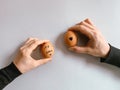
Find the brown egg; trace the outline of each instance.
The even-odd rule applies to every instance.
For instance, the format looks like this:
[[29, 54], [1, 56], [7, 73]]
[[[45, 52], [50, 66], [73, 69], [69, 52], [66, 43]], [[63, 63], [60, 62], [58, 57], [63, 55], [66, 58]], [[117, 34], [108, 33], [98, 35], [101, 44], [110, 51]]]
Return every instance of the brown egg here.
[[78, 39], [77, 38], [77, 34], [76, 36], [75, 32], [71, 31], [68, 31], [65, 33], [64, 40], [67, 46], [71, 47], [77, 45]]
[[46, 58], [48, 58], [52, 57], [54, 53], [54, 49], [53, 45], [49, 42], [45, 43], [44, 43], [41, 48], [43, 56]]

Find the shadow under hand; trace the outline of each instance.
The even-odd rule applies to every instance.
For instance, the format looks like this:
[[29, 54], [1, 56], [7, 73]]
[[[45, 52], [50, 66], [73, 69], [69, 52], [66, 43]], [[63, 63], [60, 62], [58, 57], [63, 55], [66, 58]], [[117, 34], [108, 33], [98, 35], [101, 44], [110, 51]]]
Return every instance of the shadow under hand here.
[[[103, 71], [107, 71], [114, 76], [116, 77], [114, 78], [120, 79], [120, 68], [116, 67], [115, 66], [104, 63], [102, 63], [100, 62], [100, 58], [95, 57], [90, 55], [82, 54], [75, 53], [68, 50], [68, 46], [67, 48], [64, 42], [64, 36], [65, 32], [61, 33], [57, 38], [55, 44], [56, 48], [63, 52], [65, 55], [66, 57], [66, 55], [69, 56], [74, 56], [79, 57], [85, 61], [82, 62], [85, 62], [86, 66], [88, 66], [92, 65], [99, 68], [103, 69]], [[82, 34], [80, 33], [78, 33], [79, 40], [78, 44], [79, 46], [83, 46], [87, 43], [89, 39]]]
[[39, 46], [32, 52], [31, 57], [36, 60], [39, 60], [43, 58], [43, 56], [41, 52], [41, 47]]
[[[72, 55], [73, 56], [80, 57], [85, 59], [85, 57], [89, 57], [87, 58], [91, 57], [93, 57], [89, 55], [76, 53], [69, 50], [64, 41], [64, 36], [65, 32], [64, 32], [60, 33], [60, 34], [57, 38], [55, 42], [55, 47], [60, 50], [60, 51], [66, 55], [71, 56]], [[79, 36], [78, 45], [84, 46], [82, 45], [86, 45], [84, 44], [89, 40], [86, 38], [83, 39], [84, 34], [83, 36], [82, 34], [80, 38]], [[81, 41], [80, 42], [80, 40], [81, 40]]]

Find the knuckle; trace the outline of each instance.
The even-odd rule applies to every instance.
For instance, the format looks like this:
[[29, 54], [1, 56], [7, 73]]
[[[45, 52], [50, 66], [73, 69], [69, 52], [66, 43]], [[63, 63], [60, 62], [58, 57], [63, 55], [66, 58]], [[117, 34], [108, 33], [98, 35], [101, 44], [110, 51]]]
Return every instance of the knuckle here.
[[98, 35], [96, 31], [92, 31], [91, 36], [92, 34], [93, 39], [97, 39]]
[[93, 31], [94, 36], [97, 36], [97, 32], [95, 31]]
[[20, 50], [21, 54], [24, 56], [26, 56], [27, 52], [27, 50], [23, 49], [24, 50]]
[[83, 28], [83, 25], [79, 25], [79, 28]]
[[80, 25], [85, 23], [83, 22], [85, 21], [82, 21], [81, 20]]
[[21, 47], [19, 50], [23, 55], [24, 52], [24, 48]]
[[23, 49], [23, 47], [22, 47], [18, 50], [22, 51]]
[[79, 29], [84, 30], [85, 30], [84, 26], [83, 25], [79, 25]]
[[34, 43], [35, 45], [39, 44], [39, 41], [37, 39]]

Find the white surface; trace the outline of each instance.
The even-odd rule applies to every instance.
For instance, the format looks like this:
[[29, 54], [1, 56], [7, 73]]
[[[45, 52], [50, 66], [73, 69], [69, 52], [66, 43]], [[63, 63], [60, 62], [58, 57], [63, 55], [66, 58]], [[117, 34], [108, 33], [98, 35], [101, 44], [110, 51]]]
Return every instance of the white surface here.
[[100, 63], [98, 58], [92, 57], [93, 56], [75, 54], [70, 52], [64, 47], [62, 42], [63, 36], [63, 32], [65, 32], [67, 28], [75, 24], [88, 17], [91, 18], [96, 25], [101, 31], [105, 37], [108, 41], [108, 42], [117, 47], [120, 48], [120, 35], [119, 37], [120, 31], [120, 0], [0, 0], [0, 57], [0, 68], [1, 68], [9, 64], [13, 59], [18, 49], [23, 42], [29, 37], [36, 37], [40, 39], [47, 39], [51, 40], [55, 47], [55, 54], [53, 58], [53, 61], [48, 63], [21, 76], [16, 79], [3, 90], [120, 90], [120, 69], [116, 67], [109, 65]]

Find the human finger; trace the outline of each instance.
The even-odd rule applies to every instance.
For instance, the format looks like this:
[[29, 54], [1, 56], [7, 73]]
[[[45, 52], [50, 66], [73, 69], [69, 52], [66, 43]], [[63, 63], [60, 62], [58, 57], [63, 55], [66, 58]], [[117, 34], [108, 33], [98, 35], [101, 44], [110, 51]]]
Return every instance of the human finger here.
[[21, 50], [24, 49], [28, 48], [31, 44], [35, 42], [35, 40], [30, 40], [29, 42], [25, 44], [20, 48]]
[[35, 42], [31, 43], [28, 47], [28, 48], [30, 52], [31, 53], [35, 48], [36, 50], [37, 46], [47, 42], [49, 42], [49, 40], [35, 40]]
[[93, 26], [94, 26], [93, 22], [88, 18], [84, 20], [85, 22]]
[[84, 21], [83, 22], [82, 21], [80, 25], [83, 25], [89, 28], [91, 29], [89, 30], [94, 30], [94, 27], [88, 23]]
[[79, 53], [81, 53], [88, 54], [89, 50], [88, 47], [84, 47], [74, 46], [75, 47], [70, 47], [69, 50]]
[[32, 40], [38, 40], [38, 38], [34, 38], [30, 37], [30, 39], [29, 37], [25, 43], [26, 44], [30, 42]]
[[74, 26], [69, 28], [68, 31], [78, 31], [83, 34], [85, 35], [89, 38], [91, 38], [92, 34], [91, 36], [91, 32], [90, 28], [87, 27], [83, 25], [76, 25]]
[[48, 62], [52, 60], [52, 58], [44, 58], [46, 59], [42, 59], [35, 61], [35, 65], [38, 66], [39, 66]]

